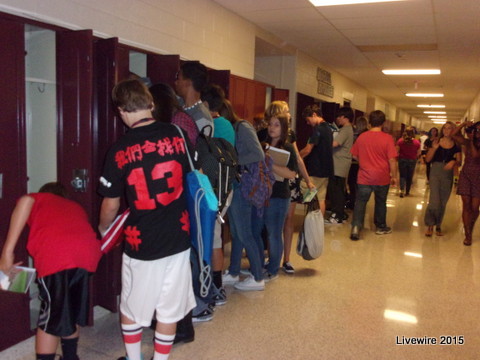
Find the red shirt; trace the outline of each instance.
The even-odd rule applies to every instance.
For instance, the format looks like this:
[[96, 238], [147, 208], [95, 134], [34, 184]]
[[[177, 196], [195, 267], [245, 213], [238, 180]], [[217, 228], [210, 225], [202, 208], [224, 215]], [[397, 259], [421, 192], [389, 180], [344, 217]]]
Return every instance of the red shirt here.
[[402, 159], [406, 159], [415, 160], [417, 157], [418, 151], [420, 147], [420, 143], [418, 140], [414, 139], [409, 143], [405, 143], [404, 139], [400, 138], [397, 142], [397, 146], [399, 147], [399, 158]]
[[390, 135], [381, 131], [371, 131], [371, 130], [361, 134], [354, 144], [351, 150], [352, 155], [358, 159], [359, 163], [359, 170], [357, 183], [364, 185], [386, 185], [390, 184], [390, 167], [389, 160], [397, 157], [397, 153], [393, 139]]
[[44, 277], [60, 271], [75, 268], [81, 268], [91, 272], [96, 271], [97, 265], [101, 256], [100, 243], [88, 220], [86, 212], [78, 203], [50, 193], [33, 193], [28, 195], [35, 200], [27, 222], [30, 227], [27, 249], [34, 261], [34, 266], [37, 271], [38, 277]]

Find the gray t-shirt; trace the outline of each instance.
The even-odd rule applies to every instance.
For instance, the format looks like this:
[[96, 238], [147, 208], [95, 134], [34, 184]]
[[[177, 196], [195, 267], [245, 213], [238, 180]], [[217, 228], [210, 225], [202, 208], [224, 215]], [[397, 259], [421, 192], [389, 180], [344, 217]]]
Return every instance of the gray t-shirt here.
[[339, 146], [333, 148], [334, 175], [345, 178], [349, 176], [348, 175], [351, 163], [352, 157], [350, 150], [353, 144], [353, 127], [349, 125], [341, 127], [334, 139], [334, 141], [340, 144]]
[[177, 99], [179, 103], [184, 109], [184, 110], [195, 122], [200, 133], [205, 125], [210, 125], [212, 128], [212, 137], [214, 134], [214, 126], [213, 119], [210, 113], [208, 108], [200, 101], [191, 107], [185, 107], [184, 99], [177, 95]]

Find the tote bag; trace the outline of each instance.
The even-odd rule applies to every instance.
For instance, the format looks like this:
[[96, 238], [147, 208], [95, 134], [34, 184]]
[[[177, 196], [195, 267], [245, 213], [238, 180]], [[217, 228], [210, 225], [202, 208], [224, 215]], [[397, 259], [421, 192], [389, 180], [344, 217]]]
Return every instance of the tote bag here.
[[299, 233], [296, 250], [298, 255], [302, 256], [303, 259], [308, 260], [313, 260], [319, 257], [323, 253], [324, 239], [324, 219], [318, 205], [318, 201], [315, 197], [311, 202], [307, 204], [307, 211], [302, 229]]

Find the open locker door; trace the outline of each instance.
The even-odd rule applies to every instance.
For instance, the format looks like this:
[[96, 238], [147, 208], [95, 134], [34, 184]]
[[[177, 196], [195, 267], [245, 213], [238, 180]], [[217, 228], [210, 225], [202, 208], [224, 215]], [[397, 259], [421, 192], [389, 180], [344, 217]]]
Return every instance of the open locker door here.
[[[26, 159], [25, 102], [25, 55], [24, 24], [4, 19], [0, 19], [0, 41], [2, 48], [0, 55], [0, 91], [2, 95], [2, 115], [0, 119], [0, 141], [3, 150], [0, 159], [0, 219], [0, 249], [3, 248], [8, 229], [11, 214], [19, 197], [25, 194], [27, 190]], [[29, 295], [4, 291], [0, 290], [0, 351], [13, 345], [33, 335], [30, 329]], [[15, 254], [15, 260], [28, 264], [28, 258], [26, 250], [26, 237], [22, 236], [17, 244]]]
[[[80, 204], [86, 211], [92, 226], [95, 222], [99, 212], [95, 208], [95, 180], [92, 176], [93, 172], [94, 136], [95, 129], [92, 106], [93, 34], [91, 30], [84, 30], [80, 31], [73, 31], [57, 32], [56, 37], [57, 96], [58, 111], [57, 172], [58, 181], [67, 187], [70, 198]], [[90, 293], [90, 325], [93, 325], [93, 291]], [[89, 288], [93, 289], [93, 283], [91, 279]]]
[[[124, 134], [125, 128], [122, 121], [117, 115], [111, 101], [111, 92], [117, 82], [127, 78], [129, 73], [129, 62], [128, 51], [119, 46], [117, 37], [108, 39], [97, 39], [94, 44], [94, 116], [97, 127], [95, 143], [96, 143], [94, 158], [94, 170], [93, 185], [95, 189], [103, 168], [104, 159], [109, 148], [116, 140]], [[121, 289], [121, 273], [122, 247], [120, 246], [103, 256], [99, 264], [94, 280], [94, 304], [101, 306], [113, 312], [118, 312], [118, 299]], [[102, 199], [98, 194], [95, 198], [95, 206], [97, 218], [93, 220], [96, 227], [98, 224], [98, 215]]]

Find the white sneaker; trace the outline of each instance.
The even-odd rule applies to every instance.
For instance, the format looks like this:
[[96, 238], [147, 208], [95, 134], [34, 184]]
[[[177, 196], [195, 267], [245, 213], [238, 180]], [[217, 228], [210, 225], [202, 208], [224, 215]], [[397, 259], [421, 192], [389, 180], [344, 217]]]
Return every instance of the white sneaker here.
[[228, 270], [223, 274], [222, 275], [222, 281], [223, 285], [233, 285], [239, 282], [239, 276], [233, 276], [230, 274], [229, 274]]
[[251, 269], [241, 269], [240, 272], [240, 274], [247, 276], [252, 274], [250, 270]]
[[259, 281], [256, 281], [252, 275], [249, 276], [243, 280], [234, 284], [234, 288], [243, 291], [263, 291], [265, 288], [265, 282], [263, 279]]

